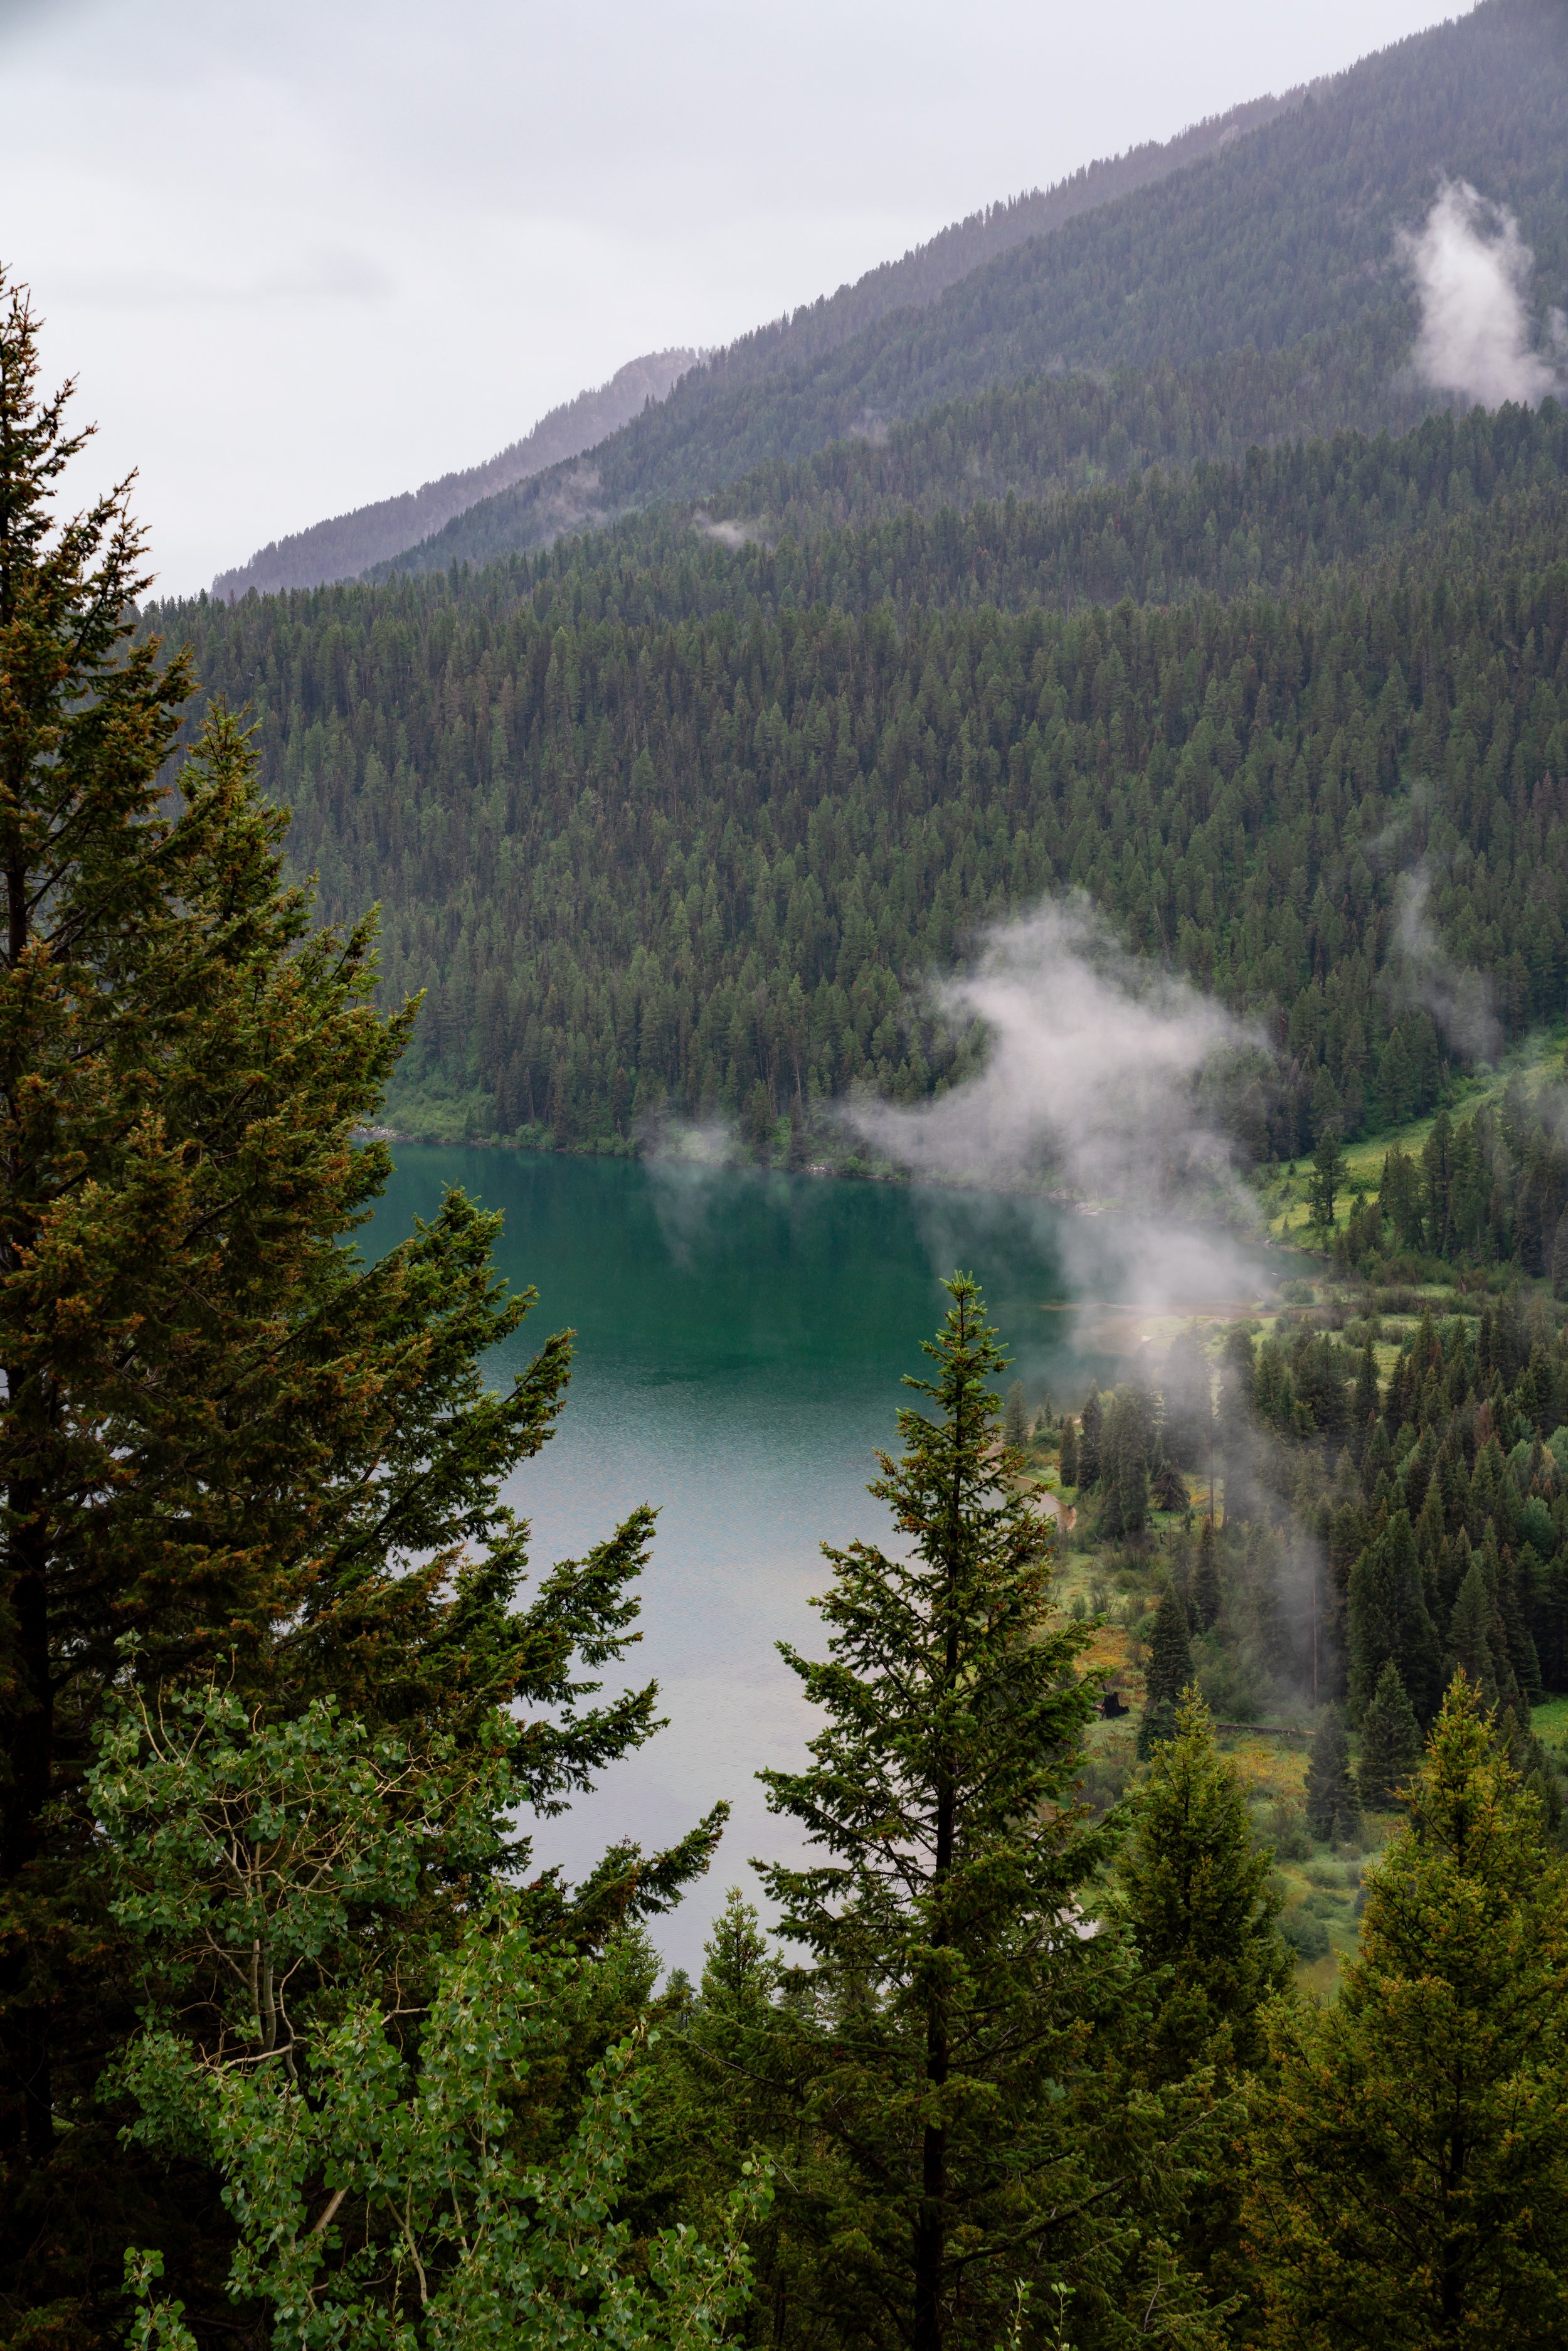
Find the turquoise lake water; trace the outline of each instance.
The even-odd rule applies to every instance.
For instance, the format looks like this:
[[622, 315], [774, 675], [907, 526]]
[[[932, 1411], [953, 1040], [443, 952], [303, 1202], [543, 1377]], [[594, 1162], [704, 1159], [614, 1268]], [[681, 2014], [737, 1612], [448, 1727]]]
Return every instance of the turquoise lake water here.
[[[864, 1492], [875, 1447], [894, 1445], [901, 1374], [921, 1370], [920, 1347], [945, 1311], [939, 1278], [957, 1266], [975, 1272], [1032, 1398], [1053, 1382], [1062, 1395], [1115, 1369], [1063, 1301], [1125, 1302], [1147, 1292], [1155, 1252], [1143, 1228], [1004, 1196], [683, 1165], [402, 1145], [370, 1244], [389, 1247], [455, 1183], [506, 1217], [498, 1264], [514, 1287], [535, 1286], [539, 1302], [495, 1370], [519, 1366], [550, 1330], [577, 1332], [574, 1378], [557, 1437], [518, 1475], [509, 1499], [532, 1521], [536, 1562], [580, 1554], [640, 1501], [661, 1511], [653, 1562], [643, 1583], [639, 1678], [657, 1677], [670, 1726], [538, 1836], [536, 1851], [578, 1874], [617, 1836], [654, 1846], [676, 1837], [719, 1797], [734, 1809], [715, 1871], [654, 1933], [668, 1960], [693, 1968], [727, 1886], [757, 1889], [748, 1861], [796, 1850], [790, 1824], [769, 1816], [753, 1775], [759, 1766], [800, 1761], [811, 1720], [773, 1646], [779, 1639], [821, 1653], [810, 1598], [828, 1575], [818, 1545], [886, 1534], [886, 1514]], [[1234, 1264], [1201, 1253], [1184, 1279], [1214, 1286]]]

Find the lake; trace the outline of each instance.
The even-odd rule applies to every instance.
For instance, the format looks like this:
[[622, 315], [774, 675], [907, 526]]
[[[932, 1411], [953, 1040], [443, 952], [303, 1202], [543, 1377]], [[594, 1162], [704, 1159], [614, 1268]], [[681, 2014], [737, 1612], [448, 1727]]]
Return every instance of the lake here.
[[1113, 1376], [1145, 1308], [1233, 1291], [1242, 1272], [1255, 1290], [1257, 1264], [1226, 1243], [1003, 1196], [680, 1165], [397, 1144], [395, 1171], [369, 1237], [372, 1251], [392, 1245], [455, 1184], [506, 1217], [498, 1266], [514, 1287], [537, 1287], [539, 1303], [493, 1367], [499, 1376], [522, 1364], [551, 1330], [577, 1332], [574, 1376], [557, 1437], [519, 1474], [508, 1499], [532, 1521], [535, 1562], [579, 1555], [643, 1500], [661, 1512], [653, 1561], [643, 1584], [638, 1678], [657, 1677], [669, 1727], [537, 1837], [537, 1853], [578, 1875], [618, 1836], [651, 1846], [673, 1841], [719, 1797], [733, 1804], [730, 1825], [712, 1873], [654, 1932], [666, 1959], [696, 1970], [709, 1922], [731, 1884], [758, 1894], [749, 1857], [779, 1858], [797, 1849], [789, 1824], [769, 1816], [753, 1774], [761, 1765], [799, 1763], [812, 1723], [775, 1643], [821, 1653], [810, 1597], [828, 1579], [819, 1544], [887, 1535], [886, 1513], [863, 1492], [876, 1447], [894, 1447], [901, 1374], [915, 1371], [946, 1304], [938, 1280], [958, 1265], [977, 1274], [1032, 1402], [1051, 1384], [1074, 1400], [1090, 1375]]

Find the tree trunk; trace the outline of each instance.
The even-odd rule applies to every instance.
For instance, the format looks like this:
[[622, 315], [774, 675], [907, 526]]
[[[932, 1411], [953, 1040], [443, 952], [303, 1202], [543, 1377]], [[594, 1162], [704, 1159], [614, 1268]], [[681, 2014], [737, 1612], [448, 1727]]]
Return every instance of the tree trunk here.
[[[9, 1592], [16, 1679], [6, 1740], [6, 1787], [0, 1821], [0, 1883], [13, 1895], [40, 1852], [42, 1818], [51, 1790], [54, 1737], [53, 1689], [48, 1648], [48, 1541], [43, 1489], [36, 1479], [13, 1481], [6, 1498], [11, 1522]], [[5, 2133], [13, 2144], [23, 2139], [33, 2161], [47, 2160], [54, 2144], [47, 2009], [25, 1997], [30, 1956], [24, 1946], [6, 1958], [0, 1987], [0, 2006], [9, 2011], [3, 2043], [12, 2113]]]
[[[921, 2199], [914, 2242], [915, 2296], [913, 2351], [940, 2351], [943, 2335], [947, 2178], [947, 2132], [945, 2126], [927, 2123], [923, 2133]], [[936, 1841], [932, 1885], [933, 1900], [932, 1945], [939, 1950], [948, 1940], [942, 1906], [953, 1860], [956, 1814], [955, 1768], [951, 1755], [943, 1752], [936, 1759]], [[959, 1619], [962, 1570], [959, 1550], [961, 1468], [956, 1474], [946, 1583], [944, 1669], [945, 1689], [950, 1692], [957, 1677], [960, 1660]], [[946, 1989], [939, 1981], [932, 1990], [927, 2007], [925, 2075], [929, 2089], [942, 2090], [950, 2073]]]

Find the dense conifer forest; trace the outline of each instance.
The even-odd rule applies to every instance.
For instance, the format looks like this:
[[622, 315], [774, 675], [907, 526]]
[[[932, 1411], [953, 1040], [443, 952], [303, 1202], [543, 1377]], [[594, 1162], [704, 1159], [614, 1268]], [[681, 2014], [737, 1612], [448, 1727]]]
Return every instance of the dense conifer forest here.
[[1430, 420], [1400, 441], [1338, 438], [1031, 507], [1018, 502], [902, 518], [764, 549], [701, 546], [643, 566], [598, 549], [457, 579], [154, 612], [159, 626], [190, 632], [205, 685], [254, 710], [264, 771], [295, 810], [293, 852], [334, 914], [380, 896], [389, 988], [430, 991], [410, 1062], [440, 1129], [624, 1145], [653, 1111], [800, 1121], [858, 1081], [908, 1101], [961, 1068], [961, 1048], [918, 1009], [917, 981], [961, 955], [977, 929], [1060, 889], [1083, 889], [1131, 943], [1272, 1024], [1281, 1071], [1240, 1112], [1249, 1152], [1293, 1159], [1331, 1116], [1349, 1136], [1434, 1105], [1450, 1052], [1429, 1012], [1389, 987], [1401, 875], [1431, 874], [1431, 917], [1453, 958], [1492, 989], [1505, 1038], [1560, 1013], [1564, 978], [1564, 575], [1558, 547], [1565, 425], [1552, 402], [1539, 412]]

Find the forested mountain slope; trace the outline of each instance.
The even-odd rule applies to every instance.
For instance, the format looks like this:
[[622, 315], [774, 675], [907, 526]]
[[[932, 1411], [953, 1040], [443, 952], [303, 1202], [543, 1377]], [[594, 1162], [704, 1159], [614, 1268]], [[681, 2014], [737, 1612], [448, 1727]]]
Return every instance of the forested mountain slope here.
[[414, 491], [368, 505], [269, 543], [244, 564], [217, 576], [212, 592], [230, 600], [254, 589], [262, 593], [321, 585], [355, 577], [447, 523], [474, 504], [580, 453], [638, 414], [650, 401], [659, 402], [699, 358], [693, 350], [669, 350], [633, 360], [605, 383], [548, 413], [528, 434], [480, 465], [444, 475]]
[[[1245, 102], [1164, 142], [1146, 142], [1118, 157], [1091, 163], [1052, 186], [988, 206], [838, 291], [757, 329], [705, 360], [695, 350], [672, 350], [632, 360], [606, 383], [550, 412], [528, 434], [481, 465], [442, 476], [414, 492], [374, 503], [268, 544], [248, 561], [217, 576], [212, 592], [232, 600], [253, 588], [263, 593], [349, 580], [409, 549], [481, 501], [580, 455], [667, 395], [678, 378], [701, 364], [731, 388], [829, 352], [890, 310], [929, 301], [979, 264], [1113, 198], [1164, 178], [1304, 100], [1304, 90]], [[558, 528], [576, 518], [558, 487], [550, 511]]]
[[[1250, 1145], [1295, 1153], [1330, 1111], [1348, 1123], [1409, 1114], [1435, 1098], [1447, 1045], [1391, 986], [1397, 877], [1423, 858], [1434, 878], [1431, 916], [1456, 959], [1487, 976], [1508, 1033], [1561, 1009], [1568, 967], [1568, 566], [1563, 562], [1564, 421], [1552, 405], [1539, 415], [1430, 421], [1406, 442], [1254, 457], [1230, 479], [1084, 494], [1040, 516], [993, 506], [933, 522], [915, 570], [939, 588], [949, 538], [960, 604], [979, 561], [1023, 593], [1030, 567], [1124, 564], [1139, 596], [1180, 567], [1205, 590], [1182, 603], [1061, 612], [879, 601], [871, 543], [927, 529], [913, 519], [812, 550], [697, 550], [663, 610], [653, 578], [643, 609], [589, 566], [520, 595], [508, 571], [155, 615], [175, 638], [191, 627], [208, 687], [254, 700], [269, 784], [297, 810], [294, 851], [334, 912], [383, 900], [388, 981], [431, 990], [411, 1066], [449, 1132], [549, 1128], [559, 1141], [626, 1138], [652, 1108], [803, 1114], [860, 1080], [907, 1099], [954, 1067], [954, 1046], [908, 1004], [912, 984], [962, 952], [976, 925], [1067, 885], [1084, 888], [1132, 942], [1276, 1024], [1285, 1080], [1246, 1111]], [[863, 582], [861, 609], [757, 592], [790, 561]], [[732, 597], [695, 595], [704, 568]], [[1363, 568], [1312, 568], [1339, 552]]]
[[729, 389], [821, 357], [893, 310], [926, 304], [983, 263], [1106, 203], [1159, 182], [1305, 101], [1307, 91], [1300, 88], [1281, 97], [1264, 96], [1199, 121], [1168, 141], [1143, 143], [1119, 156], [1092, 162], [1049, 187], [991, 204], [941, 232], [925, 244], [809, 305], [746, 335], [708, 358], [707, 370]]
[[1310, 336], [1342, 337], [1381, 319], [1388, 334], [1412, 315], [1393, 239], [1421, 215], [1442, 172], [1464, 177], [1516, 210], [1540, 259], [1542, 299], [1561, 302], [1568, 289], [1568, 18], [1554, 0], [1488, 0], [1472, 14], [1366, 60], [1312, 92], [1306, 102], [1157, 184], [1101, 206], [977, 266], [932, 303], [890, 312], [833, 350], [735, 386], [716, 368], [694, 372], [660, 408], [632, 423], [561, 476], [547, 475], [483, 503], [399, 560], [403, 568], [444, 568], [539, 543], [565, 526], [593, 521], [664, 498], [703, 496], [759, 465], [810, 457], [833, 441], [1043, 370], [1191, 365], [1242, 346], [1274, 353]]
[[[1288, 440], [1315, 440], [1309, 473], [1324, 464], [1325, 434], [1348, 409], [1386, 410], [1411, 425], [1431, 412], [1432, 397], [1414, 382], [1392, 394], [1385, 385], [1394, 353], [1406, 350], [1408, 328], [1378, 320], [1333, 347], [1322, 338], [1276, 354], [1230, 353], [1193, 369], [1035, 378], [943, 407], [894, 429], [884, 444], [838, 442], [811, 460], [758, 468], [708, 501], [674, 501], [627, 517], [609, 529], [555, 539], [546, 548], [497, 560], [498, 573], [520, 591], [570, 578], [574, 597], [591, 593], [628, 618], [751, 596], [897, 594], [946, 601], [985, 593], [1060, 596], [1166, 592], [1157, 574], [1119, 575], [1063, 573], [1058, 559], [1112, 517], [1140, 511], [1147, 496], [1232, 498], [1236, 457]], [[995, 517], [977, 525], [976, 560], [964, 579], [954, 569], [974, 533], [954, 520], [972, 506], [1017, 502], [1025, 531], [1047, 534], [1054, 558], [1004, 590], [988, 552], [998, 544]], [[1468, 473], [1468, 446], [1440, 434], [1428, 443], [1402, 443], [1393, 462], [1402, 497], [1432, 495], [1431, 466], [1447, 449]], [[1492, 466], [1556, 468], [1554, 435], [1541, 443], [1521, 416], [1515, 432], [1475, 453], [1490, 486]], [[1291, 474], [1292, 459], [1254, 474], [1251, 496], [1260, 514]], [[874, 588], [876, 549], [897, 545], [922, 552]], [[738, 568], [710, 552], [756, 549]], [[1350, 551], [1337, 523], [1324, 547]], [[1184, 478], [1205, 455], [1228, 460]], [[933, 529], [938, 517], [944, 556], [936, 562]], [[1350, 435], [1343, 447], [1364, 447], [1364, 436]]]

